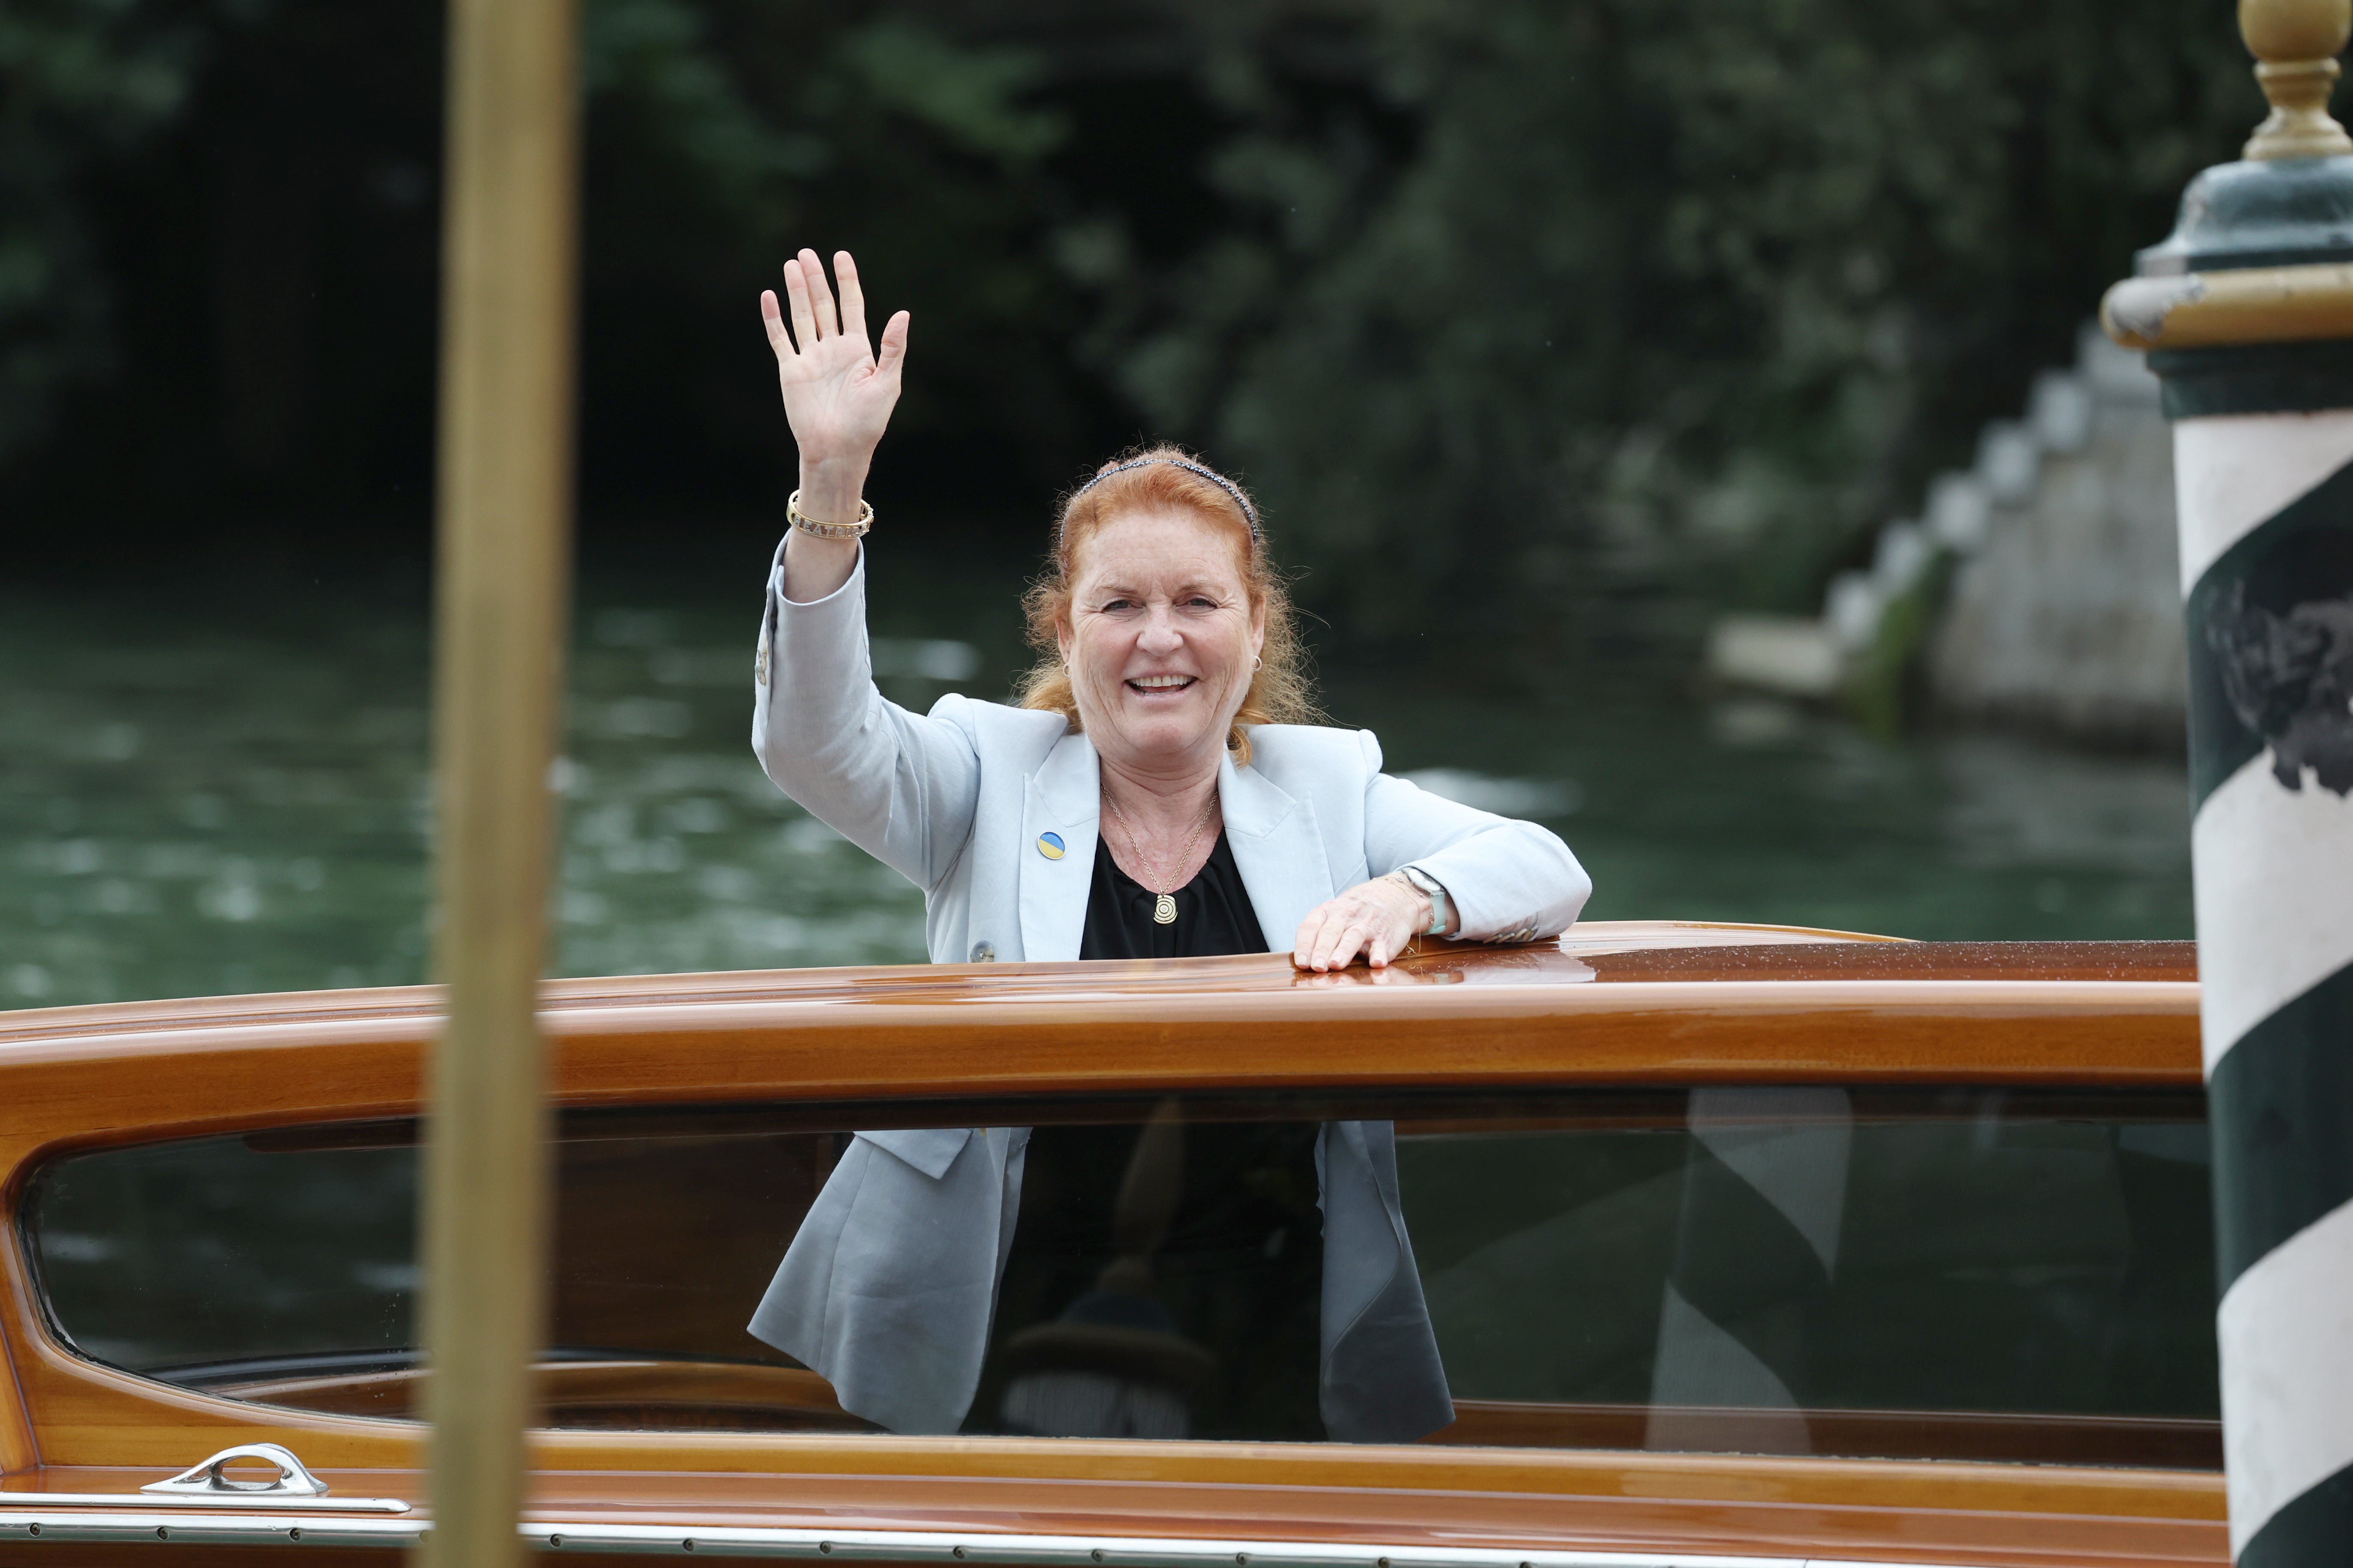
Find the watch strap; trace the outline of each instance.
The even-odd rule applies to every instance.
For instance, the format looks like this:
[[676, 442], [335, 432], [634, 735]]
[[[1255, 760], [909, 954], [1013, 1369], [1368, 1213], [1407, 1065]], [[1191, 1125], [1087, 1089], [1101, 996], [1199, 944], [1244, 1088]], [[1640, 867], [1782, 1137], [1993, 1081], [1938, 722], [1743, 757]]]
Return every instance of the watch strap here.
[[1397, 875], [1419, 890], [1430, 900], [1432, 920], [1423, 934], [1441, 936], [1452, 922], [1449, 897], [1444, 885], [1417, 867], [1401, 867]]

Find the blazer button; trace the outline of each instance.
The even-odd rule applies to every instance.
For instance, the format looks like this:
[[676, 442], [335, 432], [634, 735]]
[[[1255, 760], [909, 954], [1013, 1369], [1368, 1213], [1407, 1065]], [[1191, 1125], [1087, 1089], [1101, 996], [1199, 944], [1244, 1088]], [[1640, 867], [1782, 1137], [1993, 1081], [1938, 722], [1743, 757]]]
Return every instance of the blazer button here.
[[987, 940], [975, 942], [971, 948], [968, 962], [976, 963], [993, 962], [997, 959], [993, 944]]

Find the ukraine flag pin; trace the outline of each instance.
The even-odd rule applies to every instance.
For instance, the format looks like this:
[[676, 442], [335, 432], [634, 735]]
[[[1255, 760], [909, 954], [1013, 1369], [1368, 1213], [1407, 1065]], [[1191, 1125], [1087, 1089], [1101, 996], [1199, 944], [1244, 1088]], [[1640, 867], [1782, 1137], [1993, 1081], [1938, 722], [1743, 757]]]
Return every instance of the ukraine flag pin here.
[[1063, 839], [1056, 833], [1050, 831], [1041, 835], [1037, 841], [1037, 847], [1040, 855], [1050, 860], [1059, 860], [1065, 856], [1065, 847]]

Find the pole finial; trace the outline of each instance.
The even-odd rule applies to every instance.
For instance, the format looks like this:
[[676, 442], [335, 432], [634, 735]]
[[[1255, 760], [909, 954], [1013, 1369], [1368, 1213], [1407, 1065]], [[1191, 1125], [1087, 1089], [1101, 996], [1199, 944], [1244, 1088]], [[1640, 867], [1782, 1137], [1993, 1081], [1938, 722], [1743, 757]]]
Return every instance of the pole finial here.
[[2328, 113], [2328, 100], [2341, 70], [2336, 58], [2353, 33], [2353, 0], [2239, 0], [2238, 14], [2242, 38], [2259, 61], [2254, 72], [2273, 109], [2244, 148], [2243, 156], [2250, 160], [2319, 157], [2353, 153], [2353, 137]]

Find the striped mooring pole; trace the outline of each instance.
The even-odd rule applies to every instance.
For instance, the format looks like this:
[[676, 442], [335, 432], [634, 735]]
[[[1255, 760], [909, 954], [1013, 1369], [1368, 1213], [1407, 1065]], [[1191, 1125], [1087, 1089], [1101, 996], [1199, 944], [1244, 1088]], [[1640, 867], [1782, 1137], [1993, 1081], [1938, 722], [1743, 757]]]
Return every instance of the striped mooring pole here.
[[2236, 163], [2207, 169], [2188, 186], [2173, 236], [2140, 254], [2136, 276], [2109, 290], [2102, 319], [2117, 342], [2147, 352], [2174, 426], [2180, 565], [2189, 644], [2192, 841], [2205, 1062], [2213, 1141], [2222, 1405], [2232, 1558], [2246, 1568], [2340, 1568], [2353, 1562], [2353, 142], [2327, 108], [2353, 20], [2353, 0], [2240, 0], [2239, 21], [2272, 111]]

